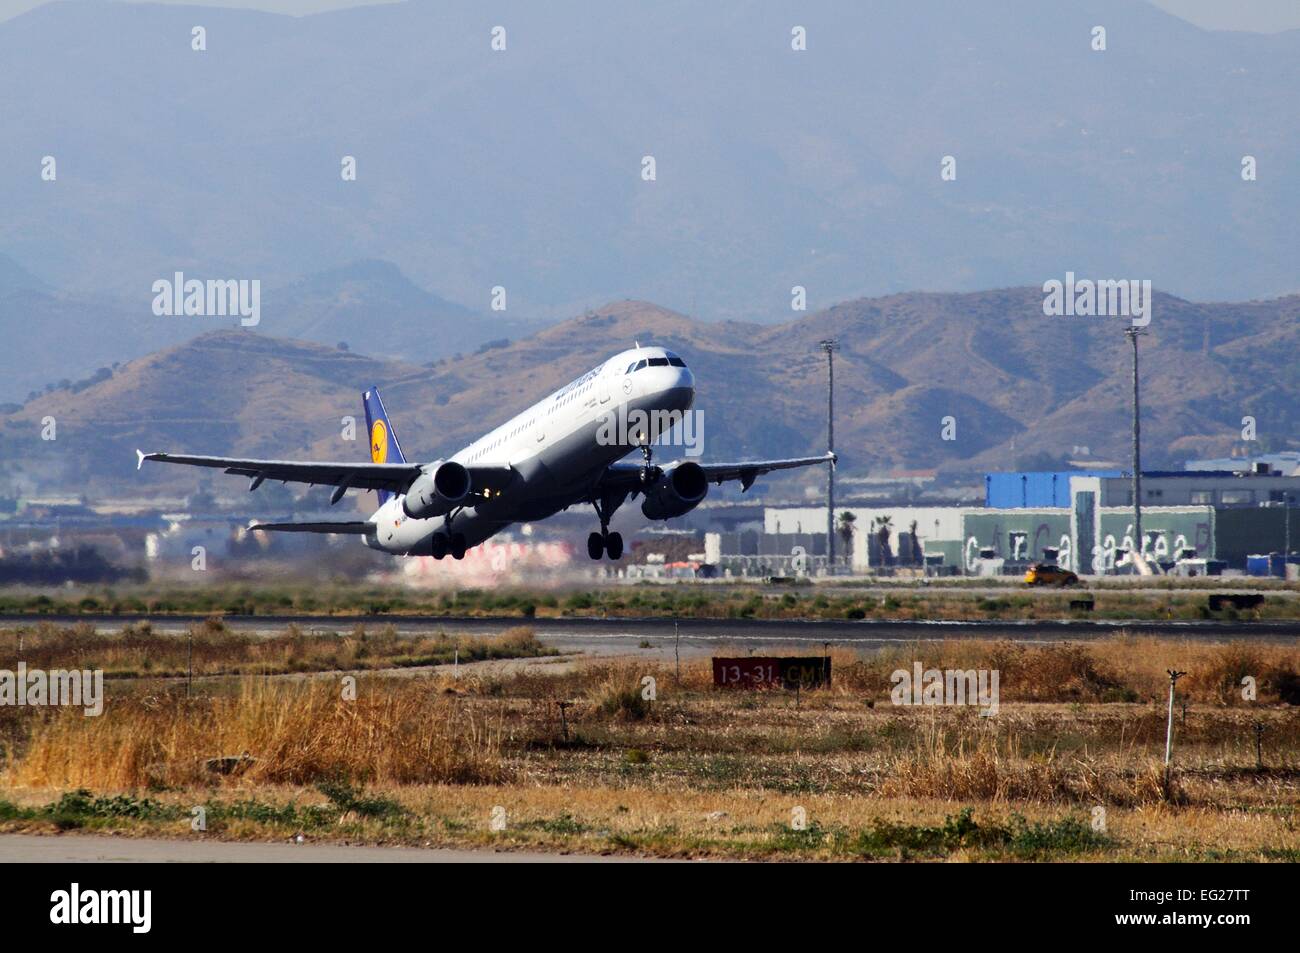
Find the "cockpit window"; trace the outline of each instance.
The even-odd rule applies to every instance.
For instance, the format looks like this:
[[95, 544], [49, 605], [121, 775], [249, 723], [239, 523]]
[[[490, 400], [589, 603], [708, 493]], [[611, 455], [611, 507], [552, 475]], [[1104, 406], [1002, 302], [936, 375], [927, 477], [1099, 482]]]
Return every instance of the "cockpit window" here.
[[653, 367], [658, 366], [668, 366], [669, 362], [666, 357], [657, 357], [649, 359], [649, 365]]
[[647, 366], [647, 361], [643, 359], [636, 364], [634, 370], [638, 371], [643, 368]]
[[679, 357], [673, 355], [668, 357], [668, 363], [672, 366], [684, 368], [686, 366], [683, 360]]
[[637, 366], [637, 362], [634, 361], [630, 364], [624, 374], [631, 374], [635, 370]]

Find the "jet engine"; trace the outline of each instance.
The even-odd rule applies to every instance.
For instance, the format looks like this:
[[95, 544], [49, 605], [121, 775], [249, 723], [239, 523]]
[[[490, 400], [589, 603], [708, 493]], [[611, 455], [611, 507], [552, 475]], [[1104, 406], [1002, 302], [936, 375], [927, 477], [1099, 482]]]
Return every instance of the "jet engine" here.
[[405, 515], [414, 519], [426, 519], [445, 515], [464, 501], [471, 489], [470, 475], [464, 466], [453, 461], [446, 461], [426, 469], [408, 488], [402, 505]]
[[700, 503], [707, 496], [708, 483], [707, 476], [699, 464], [686, 460], [663, 471], [657, 480], [646, 489], [642, 509], [643, 514], [650, 520], [663, 520], [684, 515]]

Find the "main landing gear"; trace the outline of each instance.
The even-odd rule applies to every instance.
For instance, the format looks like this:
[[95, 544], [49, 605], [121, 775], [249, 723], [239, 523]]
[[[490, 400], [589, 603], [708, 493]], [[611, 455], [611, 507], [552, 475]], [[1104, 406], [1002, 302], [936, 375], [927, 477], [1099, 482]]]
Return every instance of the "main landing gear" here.
[[436, 559], [440, 560], [450, 554], [455, 560], [462, 560], [465, 556], [467, 549], [467, 544], [465, 536], [459, 533], [449, 535], [442, 533], [436, 533], [431, 539], [431, 555]]
[[623, 553], [623, 540], [620, 533], [608, 531], [608, 522], [612, 512], [611, 508], [603, 501], [592, 501], [601, 524], [601, 531], [590, 533], [587, 543], [588, 556], [594, 560], [600, 560], [606, 553], [612, 561], [620, 559]]
[[[440, 560], [449, 554], [456, 560], [463, 560], [467, 550], [467, 542], [463, 533], [434, 533], [431, 542], [431, 554], [435, 559]], [[452, 529], [454, 525], [454, 520], [461, 510], [456, 509], [446, 521], [446, 529]]]
[[[600, 531], [591, 533], [588, 538], [587, 547], [589, 557], [594, 560], [600, 560], [604, 554], [616, 562], [623, 554], [623, 540], [620, 533], [608, 531], [609, 520], [613, 513], [626, 498], [626, 490], [613, 497], [608, 496], [592, 500], [601, 525]], [[649, 486], [659, 475], [659, 471], [654, 467], [652, 459], [653, 448], [644, 442], [638, 448], [644, 458], [640, 473], [640, 480], [643, 487]]]
[[611, 560], [619, 560], [623, 553], [623, 540], [620, 533], [602, 530], [601, 532], [592, 532], [588, 538], [587, 547], [589, 556], [594, 560], [599, 560], [606, 552]]

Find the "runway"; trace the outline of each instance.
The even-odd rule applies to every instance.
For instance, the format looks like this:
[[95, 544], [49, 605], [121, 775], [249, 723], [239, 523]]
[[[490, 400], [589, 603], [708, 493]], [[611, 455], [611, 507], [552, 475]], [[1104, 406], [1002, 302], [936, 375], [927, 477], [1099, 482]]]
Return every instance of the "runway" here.
[[180, 839], [140, 838], [93, 835], [56, 835], [0, 834], [0, 863], [359, 863], [611, 863], [644, 862], [643, 858], [627, 855], [610, 855], [432, 848], [360, 846], [253, 842], [226, 842], [197, 837]]
[[[1120, 634], [1211, 641], [1293, 642], [1300, 637], [1300, 621], [1127, 621], [1123, 620], [995, 621], [788, 620], [668, 618], [505, 618], [380, 615], [321, 616], [287, 615], [223, 616], [225, 626], [236, 631], [275, 635], [292, 623], [309, 632], [346, 634], [358, 624], [374, 630], [391, 625], [400, 634], [418, 635], [444, 632], [474, 635], [493, 635], [518, 626], [531, 626], [545, 642], [561, 651], [597, 655], [651, 654], [693, 656], [711, 654], [720, 650], [756, 652], [780, 647], [820, 653], [827, 645], [869, 649], [922, 641], [962, 639], [991, 639], [1038, 643], [1103, 639]], [[183, 634], [191, 624], [203, 622], [205, 616], [88, 615], [32, 616], [0, 615], [0, 626], [46, 621], [66, 625], [82, 621], [109, 630], [132, 621], [150, 620], [155, 631]]]

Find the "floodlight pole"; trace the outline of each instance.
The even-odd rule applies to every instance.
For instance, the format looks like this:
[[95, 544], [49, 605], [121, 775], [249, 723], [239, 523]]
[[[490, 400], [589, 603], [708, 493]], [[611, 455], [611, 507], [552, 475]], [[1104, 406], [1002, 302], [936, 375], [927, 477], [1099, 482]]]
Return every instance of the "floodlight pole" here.
[[1283, 495], [1285, 527], [1285, 533], [1283, 567], [1283, 574], [1284, 582], [1288, 575], [1287, 566], [1291, 551], [1291, 541], [1290, 510], [1293, 499], [1293, 495], [1288, 491], [1284, 491]]
[[1135, 556], [1130, 557], [1135, 569], [1142, 556], [1143, 540], [1141, 510], [1140, 414], [1138, 338], [1146, 333], [1139, 327], [1130, 327], [1124, 331], [1131, 341], [1133, 354], [1132, 373], [1133, 398], [1132, 429], [1132, 485], [1134, 516], [1134, 548]]
[[[837, 339], [829, 338], [819, 342], [819, 346], [826, 354], [828, 362], [827, 445], [828, 454], [834, 452], [833, 413], [834, 408], [833, 399], [833, 353], [840, 349]], [[834, 514], [834, 465], [828, 465], [828, 491], [827, 495], [828, 529], [827, 540], [828, 572], [833, 572], [835, 565], [835, 540], [836, 530]]]

